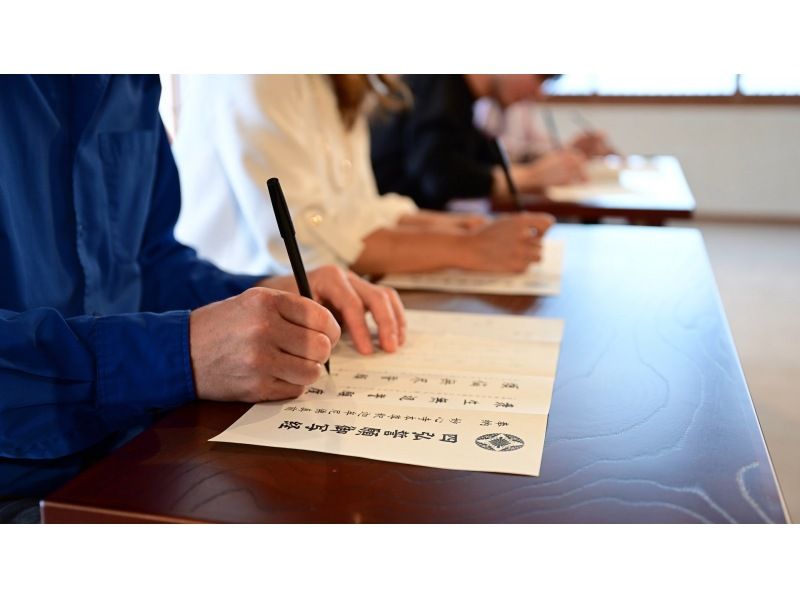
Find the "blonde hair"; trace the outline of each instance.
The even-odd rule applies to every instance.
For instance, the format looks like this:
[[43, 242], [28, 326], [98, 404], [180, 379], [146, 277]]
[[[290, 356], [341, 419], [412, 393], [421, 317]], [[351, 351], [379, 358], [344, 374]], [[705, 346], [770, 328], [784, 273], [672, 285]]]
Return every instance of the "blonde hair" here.
[[411, 92], [399, 77], [390, 75], [340, 74], [331, 74], [331, 78], [340, 114], [346, 128], [350, 129], [362, 112], [392, 112], [402, 110], [410, 107], [412, 100]]

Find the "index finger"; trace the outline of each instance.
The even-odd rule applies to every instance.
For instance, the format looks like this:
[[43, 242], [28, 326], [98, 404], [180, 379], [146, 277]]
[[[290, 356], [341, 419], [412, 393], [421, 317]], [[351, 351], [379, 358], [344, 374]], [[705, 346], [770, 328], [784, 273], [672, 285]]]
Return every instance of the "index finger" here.
[[389, 288], [385, 288], [394, 309], [395, 316], [399, 331], [399, 345], [403, 345], [406, 339], [407, 323], [405, 316], [405, 309], [398, 293], [395, 289]]
[[360, 295], [365, 298], [365, 302], [368, 308], [372, 313], [379, 330], [379, 336], [382, 348], [391, 353], [405, 343], [407, 323], [403, 304], [396, 290], [385, 286], [370, 284], [354, 275], [353, 283]]
[[388, 352], [396, 351], [400, 343], [400, 330], [393, 303], [384, 288], [367, 282], [354, 275], [351, 278], [353, 286], [371, 313], [377, 325], [380, 344], [383, 349]]
[[276, 299], [276, 305], [281, 316], [287, 321], [299, 326], [320, 332], [329, 338], [333, 347], [338, 341], [341, 334], [341, 330], [333, 315], [328, 309], [312, 300], [304, 297], [289, 293], [283, 293]]
[[340, 315], [345, 326], [348, 330], [356, 350], [360, 353], [365, 355], [373, 353], [371, 335], [365, 319], [365, 309], [363, 300], [354, 288], [351, 278], [341, 273], [330, 280], [331, 285], [323, 288], [321, 292], [325, 301], [331, 305]]

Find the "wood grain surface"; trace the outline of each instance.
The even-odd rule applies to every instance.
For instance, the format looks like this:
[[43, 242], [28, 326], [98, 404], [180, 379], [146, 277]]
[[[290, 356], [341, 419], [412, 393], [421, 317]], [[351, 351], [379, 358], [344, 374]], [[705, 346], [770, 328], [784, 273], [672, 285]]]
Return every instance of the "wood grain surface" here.
[[634, 227], [558, 225], [552, 235], [567, 240], [562, 295], [548, 298], [500, 297], [413, 292], [402, 295], [408, 307], [563, 318], [566, 324], [540, 476], [534, 477], [443, 470], [310, 452], [206, 442], [241, 416], [247, 406], [198, 402], [177, 410], [43, 501], [44, 522], [95, 521], [360, 522], [784, 522], [782, 500], [699, 233], [693, 230]]

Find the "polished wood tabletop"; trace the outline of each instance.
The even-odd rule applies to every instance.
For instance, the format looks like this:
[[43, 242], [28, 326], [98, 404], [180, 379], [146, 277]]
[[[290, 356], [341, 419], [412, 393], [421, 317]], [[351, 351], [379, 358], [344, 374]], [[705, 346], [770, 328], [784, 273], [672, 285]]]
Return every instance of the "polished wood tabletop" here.
[[695, 201], [678, 159], [672, 156], [635, 156], [630, 158], [633, 167], [621, 174], [622, 182], [629, 190], [623, 194], [601, 185], [592, 197], [559, 198], [556, 202], [544, 192], [538, 195], [525, 195], [524, 200], [526, 209], [547, 212], [561, 218], [572, 218], [584, 221], [597, 221], [607, 218], [621, 218], [631, 223], [660, 225], [671, 219], [687, 219], [692, 217], [695, 210]]
[[249, 522], [785, 522], [782, 500], [699, 232], [687, 229], [640, 227], [557, 225], [552, 234], [567, 241], [561, 295], [544, 298], [461, 295], [416, 292], [403, 294], [407, 307], [563, 318], [566, 324], [539, 477], [444, 470], [304, 451], [207, 442], [245, 413], [246, 405], [197, 402], [178, 409], [43, 501], [44, 522], [174, 521]]

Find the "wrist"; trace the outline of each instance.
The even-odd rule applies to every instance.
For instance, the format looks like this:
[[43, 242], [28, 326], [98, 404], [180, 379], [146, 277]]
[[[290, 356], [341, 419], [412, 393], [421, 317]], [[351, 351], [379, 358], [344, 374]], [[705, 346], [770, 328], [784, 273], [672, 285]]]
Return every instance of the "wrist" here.
[[452, 268], [463, 269], [465, 262], [472, 258], [465, 255], [468, 251], [469, 242], [471, 235], [462, 231], [428, 233], [425, 244], [428, 249], [427, 253], [429, 261], [429, 267], [425, 270], [438, 270]]
[[267, 277], [257, 282], [256, 287], [260, 287], [287, 292], [293, 292], [297, 294], [298, 290], [296, 282], [292, 275], [283, 275], [279, 276]]
[[400, 226], [417, 226], [424, 219], [420, 218], [420, 214], [404, 214], [397, 220], [396, 224]]
[[456, 247], [452, 254], [455, 258], [455, 262], [451, 267], [457, 268], [463, 270], [475, 270], [480, 263], [480, 259], [483, 253], [483, 249], [478, 234], [473, 233], [471, 234], [464, 234], [462, 238], [455, 243]]

